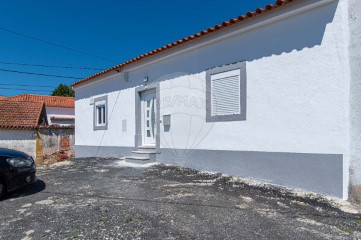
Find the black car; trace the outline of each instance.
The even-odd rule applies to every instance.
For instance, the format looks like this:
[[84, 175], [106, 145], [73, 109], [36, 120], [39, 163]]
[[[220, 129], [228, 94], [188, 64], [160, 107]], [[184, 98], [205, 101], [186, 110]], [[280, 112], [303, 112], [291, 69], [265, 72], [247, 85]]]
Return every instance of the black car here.
[[5, 193], [13, 191], [22, 187], [29, 184], [35, 183], [37, 180], [35, 173], [36, 173], [36, 166], [34, 161], [32, 157], [22, 152], [14, 150], [0, 148], [0, 198], [4, 196]]

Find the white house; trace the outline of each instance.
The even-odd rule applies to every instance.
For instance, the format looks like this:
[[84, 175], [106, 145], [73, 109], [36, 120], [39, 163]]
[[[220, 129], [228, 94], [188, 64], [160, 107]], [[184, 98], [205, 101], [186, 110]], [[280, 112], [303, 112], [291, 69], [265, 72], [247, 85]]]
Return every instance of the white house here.
[[41, 101], [45, 103], [46, 111], [49, 125], [70, 126], [74, 125], [75, 122], [74, 99], [73, 97], [53, 96], [36, 95], [30, 94], [24, 94], [16, 96], [6, 98], [9, 100], [26, 101]]
[[287, 187], [296, 188], [344, 199], [350, 196], [356, 200], [361, 200], [361, 67], [360, 20], [352, 15], [361, 13], [360, 0], [285, 0], [259, 9], [142, 55], [73, 84], [75, 92], [76, 140], [76, 157], [126, 157], [127, 161], [154, 161], [173, 164], [249, 178]]

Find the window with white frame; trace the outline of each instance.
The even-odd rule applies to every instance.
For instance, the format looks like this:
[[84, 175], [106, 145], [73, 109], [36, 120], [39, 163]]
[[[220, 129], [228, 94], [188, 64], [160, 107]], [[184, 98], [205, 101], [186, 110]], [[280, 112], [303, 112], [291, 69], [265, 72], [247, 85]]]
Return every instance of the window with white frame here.
[[106, 123], [105, 118], [105, 113], [106, 109], [105, 104], [100, 104], [102, 105], [98, 105], [96, 106], [97, 116], [97, 126], [105, 126]]
[[107, 128], [108, 121], [107, 118], [107, 96], [103, 96], [105, 97], [102, 97], [94, 99], [94, 130], [106, 130]]
[[246, 120], [246, 62], [241, 62], [235, 64], [227, 65], [208, 70], [206, 74], [207, 93], [206, 120], [207, 122], [236, 121]]

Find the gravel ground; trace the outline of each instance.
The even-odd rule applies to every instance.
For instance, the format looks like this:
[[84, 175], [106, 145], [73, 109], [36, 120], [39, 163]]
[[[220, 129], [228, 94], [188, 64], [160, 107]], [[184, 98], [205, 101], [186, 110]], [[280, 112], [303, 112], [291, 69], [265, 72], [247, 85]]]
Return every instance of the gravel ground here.
[[307, 197], [299, 197], [275, 188], [266, 188], [248, 185], [243, 182], [215, 174], [208, 174], [189, 169], [162, 165], [156, 165], [146, 168], [130, 167], [117, 160], [85, 159], [78, 159], [74, 161], [38, 169], [38, 182], [34, 185], [13, 193], [0, 203], [0, 239], [361, 239], [361, 215], [343, 212], [331, 202], [311, 195]]

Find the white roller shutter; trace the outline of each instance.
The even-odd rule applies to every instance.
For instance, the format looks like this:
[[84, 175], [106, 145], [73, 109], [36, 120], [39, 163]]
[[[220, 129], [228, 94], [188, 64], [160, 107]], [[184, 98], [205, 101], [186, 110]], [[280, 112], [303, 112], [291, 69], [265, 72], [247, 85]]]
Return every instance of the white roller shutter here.
[[211, 115], [214, 116], [241, 114], [240, 97], [240, 69], [236, 69], [238, 70], [234, 70], [211, 75]]

